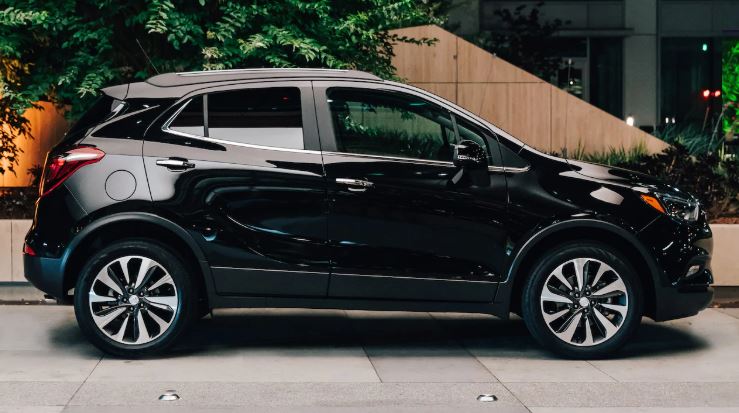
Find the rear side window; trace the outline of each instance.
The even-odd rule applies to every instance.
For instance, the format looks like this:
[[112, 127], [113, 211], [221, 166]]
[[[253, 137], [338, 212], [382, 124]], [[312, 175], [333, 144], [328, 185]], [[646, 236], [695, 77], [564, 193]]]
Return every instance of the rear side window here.
[[293, 149], [304, 149], [301, 100], [299, 88], [285, 87], [287, 88], [270, 88], [250, 89], [213, 93], [193, 98], [168, 127], [172, 130], [199, 136], [203, 136], [237, 143]]
[[101, 95], [72, 127], [65, 136], [65, 140], [72, 140], [86, 135], [89, 130], [114, 116], [124, 106], [123, 102], [106, 95]]
[[198, 136], [205, 136], [205, 121], [203, 105], [203, 96], [197, 96], [190, 100], [169, 126], [170, 129], [175, 131]]

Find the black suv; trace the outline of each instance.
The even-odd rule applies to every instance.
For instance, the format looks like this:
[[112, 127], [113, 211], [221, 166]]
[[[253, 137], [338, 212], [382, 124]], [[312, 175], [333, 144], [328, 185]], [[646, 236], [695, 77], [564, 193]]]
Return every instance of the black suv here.
[[73, 301], [80, 328], [97, 347], [116, 355], [133, 358], [167, 348], [194, 320], [219, 307], [285, 307], [472, 312], [508, 317], [512, 311], [521, 315], [535, 339], [565, 357], [589, 358], [610, 354], [628, 340], [644, 315], [659, 321], [694, 315], [712, 300], [710, 261], [712, 234], [697, 199], [669, 185], [636, 172], [561, 159], [537, 151], [470, 112], [425, 91], [356, 71], [309, 69], [253, 69], [162, 74], [141, 82], [110, 87], [47, 156], [34, 222], [24, 244], [25, 276], [37, 287], [61, 301]]

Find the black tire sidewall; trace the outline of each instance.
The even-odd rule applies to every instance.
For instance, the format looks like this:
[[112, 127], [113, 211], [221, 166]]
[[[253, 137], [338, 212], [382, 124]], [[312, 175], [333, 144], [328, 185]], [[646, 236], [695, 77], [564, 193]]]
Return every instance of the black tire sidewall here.
[[[105, 352], [115, 356], [127, 358], [138, 358], [148, 356], [164, 350], [173, 344], [191, 322], [197, 306], [197, 298], [193, 289], [192, 276], [186, 269], [182, 261], [176, 254], [163, 245], [151, 240], [139, 239], [132, 239], [114, 243], [94, 254], [83, 267], [75, 288], [74, 301], [75, 315], [81, 330], [88, 339], [97, 347]], [[137, 345], [127, 345], [116, 342], [103, 333], [94, 322], [89, 305], [89, 293], [90, 287], [98, 272], [111, 262], [119, 258], [131, 255], [143, 256], [154, 260], [164, 267], [173, 279], [180, 301], [173, 324], [160, 336], [148, 343]]]
[[[643, 297], [641, 281], [633, 268], [620, 253], [602, 244], [591, 242], [568, 243], [557, 248], [542, 258], [533, 266], [533, 270], [525, 285], [522, 295], [522, 312], [525, 324], [536, 340], [548, 349], [560, 355], [568, 358], [583, 359], [605, 358], [611, 356], [628, 341], [640, 324], [642, 313]], [[591, 258], [601, 260], [613, 268], [621, 278], [626, 286], [629, 302], [629, 307], [622, 326], [616, 334], [605, 342], [586, 347], [572, 345], [561, 340], [550, 331], [544, 320], [540, 307], [540, 298], [544, 283], [553, 270], [561, 264], [575, 258]]]

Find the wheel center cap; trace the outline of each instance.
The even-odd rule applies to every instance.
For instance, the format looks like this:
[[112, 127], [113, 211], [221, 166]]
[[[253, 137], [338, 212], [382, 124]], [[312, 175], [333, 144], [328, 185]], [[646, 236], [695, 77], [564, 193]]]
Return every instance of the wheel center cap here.
[[581, 297], [579, 300], [579, 305], [584, 308], [589, 306], [590, 305], [590, 301], [585, 297]]
[[138, 296], [134, 295], [130, 295], [132, 296], [129, 296], [129, 303], [134, 306], [135, 306], [139, 304], [139, 300]]

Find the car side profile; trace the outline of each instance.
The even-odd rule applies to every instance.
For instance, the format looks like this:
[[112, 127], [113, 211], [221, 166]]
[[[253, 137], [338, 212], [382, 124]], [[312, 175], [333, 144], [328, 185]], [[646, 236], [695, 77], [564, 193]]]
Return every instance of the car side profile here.
[[522, 316], [529, 331], [543, 346], [567, 358], [592, 358], [610, 355], [629, 340], [644, 315], [658, 321], [695, 315], [712, 301], [710, 258], [713, 237], [697, 198], [670, 185], [636, 172], [564, 159], [539, 152], [481, 118], [429, 92], [357, 71], [314, 69], [247, 69], [161, 74], [140, 82], [109, 87], [48, 155], [33, 223], [24, 243], [25, 275], [34, 285], [59, 301], [73, 303], [79, 326], [92, 343], [108, 353], [124, 357], [146, 356], [169, 348], [190, 324], [216, 307], [284, 307], [484, 313], [506, 318], [513, 312]]

